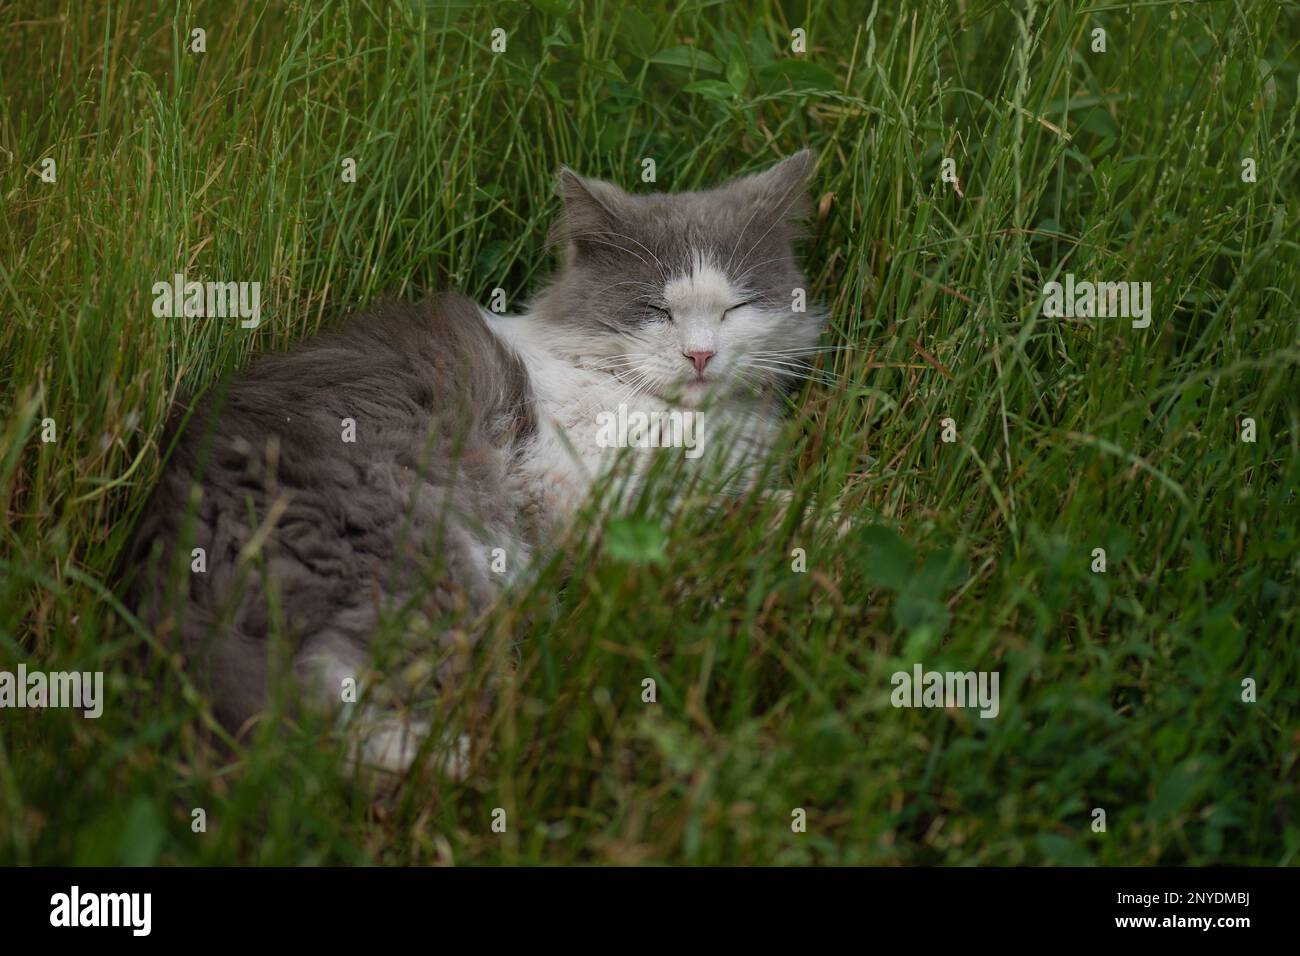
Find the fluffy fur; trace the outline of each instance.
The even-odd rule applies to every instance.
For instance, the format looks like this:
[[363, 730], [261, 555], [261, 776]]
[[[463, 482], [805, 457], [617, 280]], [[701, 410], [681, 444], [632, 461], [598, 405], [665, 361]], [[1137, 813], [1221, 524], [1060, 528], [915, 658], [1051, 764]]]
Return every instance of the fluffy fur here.
[[[263, 711], [272, 670], [271, 615], [280, 613], [290, 642], [285, 652], [304, 701], [337, 707], [345, 678], [359, 679], [373, 664], [372, 636], [384, 611], [415, 602], [428, 626], [411, 637], [407, 653], [443, 661], [438, 678], [453, 679], [444, 620], [485, 611], [499, 591], [564, 524], [621, 452], [597, 442], [597, 416], [624, 403], [646, 411], [694, 410], [708, 416], [711, 449], [701, 459], [741, 488], [778, 428], [777, 395], [797, 375], [821, 331], [817, 312], [793, 312], [794, 289], [806, 287], [792, 250], [813, 158], [805, 151], [760, 174], [706, 192], [638, 195], [563, 170], [559, 184], [564, 206], [552, 238], [563, 247], [563, 267], [523, 317], [493, 316], [456, 295], [381, 307], [286, 353], [265, 356], [196, 403], [186, 424], [174, 426], [175, 448], [135, 535], [134, 560], [143, 569], [132, 591], [141, 615], [166, 640], [174, 640], [223, 722], [236, 730]], [[371, 693], [358, 745], [361, 759], [398, 772], [409, 765], [427, 728], [402, 716], [408, 699], [388, 680]], [[493, 548], [507, 555], [507, 574], [493, 573]], [[355, 422], [355, 442], [343, 441], [345, 419]], [[464, 768], [459, 751], [446, 761], [449, 773]], [[202, 549], [206, 568], [193, 571], [195, 549]]]

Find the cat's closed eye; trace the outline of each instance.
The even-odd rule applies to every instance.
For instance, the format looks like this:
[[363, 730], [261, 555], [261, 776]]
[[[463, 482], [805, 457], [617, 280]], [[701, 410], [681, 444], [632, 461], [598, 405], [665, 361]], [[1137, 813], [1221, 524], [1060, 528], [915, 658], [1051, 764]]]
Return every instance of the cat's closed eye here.
[[720, 320], [724, 320], [729, 313], [738, 309], [744, 308], [758, 303], [759, 299], [754, 299], [739, 303], [738, 303], [723, 310]]

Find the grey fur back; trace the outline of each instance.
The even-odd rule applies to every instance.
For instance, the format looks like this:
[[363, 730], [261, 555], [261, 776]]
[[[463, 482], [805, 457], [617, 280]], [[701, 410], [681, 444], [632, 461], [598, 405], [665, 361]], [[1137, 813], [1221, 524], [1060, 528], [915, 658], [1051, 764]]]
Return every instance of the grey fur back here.
[[[173, 634], [223, 722], [235, 729], [263, 709], [268, 677], [269, 604], [261, 563], [273, 580], [291, 644], [288, 651], [304, 684], [366, 667], [370, 640], [382, 608], [407, 596], [422, 568], [440, 568], [425, 616], [485, 607], [495, 590], [475, 552], [490, 540], [528, 534], [517, 524], [527, 509], [509, 492], [509, 464], [537, 428], [526, 370], [489, 331], [472, 301], [445, 294], [420, 304], [388, 304], [290, 351], [266, 356], [199, 400], [137, 529], [132, 552], [144, 570], [134, 588], [143, 618], [166, 639]], [[179, 575], [184, 592], [168, 600], [165, 571]], [[206, 572], [190, 572], [191, 548], [206, 551]], [[344, 418], [356, 421], [356, 443], [342, 441]], [[327, 680], [320, 692], [338, 702], [338, 682]], [[197, 507], [191, 508], [191, 489], [203, 488]], [[249, 547], [265, 521], [264, 539]]]

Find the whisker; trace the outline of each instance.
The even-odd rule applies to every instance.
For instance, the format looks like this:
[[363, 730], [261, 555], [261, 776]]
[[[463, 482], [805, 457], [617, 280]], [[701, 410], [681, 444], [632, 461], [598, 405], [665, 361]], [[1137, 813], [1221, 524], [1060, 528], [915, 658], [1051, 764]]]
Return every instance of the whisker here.
[[648, 247], [643, 243], [631, 236], [619, 233], [609, 232], [603, 234], [625, 239], [635, 243], [647, 252], [655, 261], [659, 269], [659, 273], [662, 278], [667, 279], [667, 267], [657, 255]]
[[849, 380], [844, 377], [831, 372], [808, 365], [769, 361], [750, 361], [747, 366], [765, 370], [781, 376], [802, 380], [816, 381], [826, 384], [835, 384]]
[[614, 242], [604, 241], [596, 237], [609, 237], [617, 239], [624, 239], [635, 244], [645, 251], [654, 261], [660, 277], [665, 281], [669, 280], [666, 266], [656, 253], [642, 242], [631, 236], [609, 230], [596, 230], [586, 232], [561, 234], [557, 239], [556, 243], [582, 240], [610, 246], [634, 256], [645, 265], [651, 264], [631, 249]]
[[[779, 204], [779, 213], [773, 217], [772, 221], [762, 235], [750, 245], [745, 254], [741, 259], [742, 262], [772, 230], [778, 222], [783, 222], [789, 209], [799, 197], [799, 190], [805, 188], [804, 182], [797, 178], [787, 189]], [[753, 214], [751, 214], [750, 223], [753, 219]], [[744, 229], [748, 230], [748, 223]], [[793, 201], [787, 202], [793, 197]]]
[[592, 237], [600, 235], [605, 235], [608, 233], [591, 233], [589, 234], [579, 234], [573, 237], [564, 237], [566, 240], [571, 239], [581, 238], [585, 241], [608, 246], [618, 249], [635, 257], [644, 264], [649, 265], [647, 261], [633, 250], [613, 242], [604, 241]]
[[787, 254], [782, 255], [765, 259], [751, 265], [747, 270], [734, 280], [734, 284], [738, 286], [743, 284], [745, 279], [758, 268], [769, 263], [781, 261], [791, 261], [793, 257]]
[[765, 356], [772, 355], [784, 356], [798, 354], [819, 354], [840, 351], [860, 351], [859, 347], [848, 345], [836, 346], [804, 347], [787, 349], [765, 350], [754, 350], [745, 354]]

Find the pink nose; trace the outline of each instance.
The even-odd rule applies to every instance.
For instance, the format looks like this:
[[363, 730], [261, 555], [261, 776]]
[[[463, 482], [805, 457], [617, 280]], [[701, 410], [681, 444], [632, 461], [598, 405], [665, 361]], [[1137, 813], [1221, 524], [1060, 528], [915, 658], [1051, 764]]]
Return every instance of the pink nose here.
[[716, 353], [711, 350], [702, 350], [698, 351], [690, 351], [681, 353], [694, 364], [698, 374], [702, 375], [706, 366], [710, 360]]

